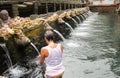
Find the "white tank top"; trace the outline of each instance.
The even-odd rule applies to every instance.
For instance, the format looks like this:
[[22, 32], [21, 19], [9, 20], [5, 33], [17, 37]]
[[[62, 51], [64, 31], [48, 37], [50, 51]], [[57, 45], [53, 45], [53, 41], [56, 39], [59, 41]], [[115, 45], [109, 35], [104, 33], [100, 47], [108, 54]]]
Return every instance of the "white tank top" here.
[[46, 74], [50, 76], [54, 76], [55, 75], [63, 72], [64, 70], [64, 68], [62, 64], [62, 51], [59, 44], [57, 44], [56, 48], [52, 48], [48, 46], [46, 46], [46, 50], [47, 49], [49, 54], [48, 57], [45, 58], [46, 70]]

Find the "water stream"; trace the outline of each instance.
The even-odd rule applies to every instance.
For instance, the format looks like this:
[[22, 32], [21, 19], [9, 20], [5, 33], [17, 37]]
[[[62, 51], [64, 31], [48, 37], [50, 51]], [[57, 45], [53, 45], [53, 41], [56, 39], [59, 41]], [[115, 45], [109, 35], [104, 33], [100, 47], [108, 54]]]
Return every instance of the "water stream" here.
[[65, 39], [62, 34], [58, 31], [54, 29], [53, 31], [59, 35], [62, 39], [64, 42]]
[[85, 21], [86, 17], [85, 13], [84, 12], [83, 14], [81, 14], [83, 17]]
[[[83, 23], [78, 25], [75, 30], [70, 34], [72, 34], [71, 37], [63, 42], [64, 47], [63, 62], [64, 65], [66, 69], [64, 74], [63, 78], [120, 78], [119, 73], [120, 73], [119, 69], [120, 67], [120, 63], [118, 59], [119, 54], [120, 44], [116, 42], [120, 41], [120, 36], [118, 35], [120, 30], [120, 20], [120, 16], [119, 19], [115, 19], [119, 16], [107, 14], [101, 14], [95, 13], [84, 21]], [[115, 40], [117, 39], [118, 41]], [[117, 55], [117, 59], [116, 57]]]
[[35, 50], [38, 54], [38, 56], [40, 52], [39, 51], [35, 45], [31, 42], [30, 43], [30, 44]]
[[76, 20], [72, 18], [72, 21], [77, 25], [78, 24]]
[[[61, 35], [62, 34], [56, 31], [58, 30], [54, 30], [63, 40], [63, 42], [62, 43], [64, 48], [63, 52], [63, 63], [65, 67], [65, 71], [63, 77], [64, 78], [120, 78], [119, 74], [120, 72], [119, 70], [120, 66], [120, 61], [119, 63], [120, 57], [120, 52], [119, 54], [120, 48], [120, 20], [120, 16], [114, 15], [93, 13], [89, 15], [89, 18], [88, 18], [80, 24], [71, 32], [71, 36], [67, 39], [66, 39]], [[31, 59], [27, 64], [29, 66], [28, 69], [26, 65], [26, 67], [18, 65], [14, 66], [13, 69], [8, 72], [5, 76], [10, 75], [12, 75], [7, 77], [11, 78], [42, 78], [42, 76], [41, 71], [42, 73], [41, 67], [39, 64], [39, 60], [37, 56], [35, 59]]]
[[82, 16], [84, 15], [80, 15], [83, 20], [84, 20], [86, 19]]
[[10, 55], [5, 43], [4, 43], [0, 44], [1, 48], [2, 47], [6, 54], [7, 57], [6, 61], [7, 60], [8, 69], [9, 68], [13, 69], [12, 68], [12, 61], [10, 57]]
[[79, 21], [80, 24], [81, 22], [81, 21], [79, 17], [77, 15], [76, 17]]
[[73, 30], [73, 29], [69, 23], [65, 22], [65, 23], [71, 30], [72, 32]]

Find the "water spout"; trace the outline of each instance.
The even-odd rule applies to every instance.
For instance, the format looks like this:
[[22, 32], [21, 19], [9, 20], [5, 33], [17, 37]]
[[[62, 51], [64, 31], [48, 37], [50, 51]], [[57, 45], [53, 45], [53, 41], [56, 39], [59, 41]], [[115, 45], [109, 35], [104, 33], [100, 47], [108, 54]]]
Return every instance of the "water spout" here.
[[81, 22], [81, 21], [79, 17], [77, 15], [76, 17], [79, 21], [80, 24]]
[[73, 22], [77, 25], [78, 24], [75, 19], [71, 18]]
[[64, 23], [65, 22], [60, 16], [58, 19], [59, 24], [60, 23]]
[[65, 22], [65, 23], [71, 30], [72, 32], [73, 30], [73, 29], [69, 23]]
[[73, 29], [69, 23], [65, 22], [62, 18], [58, 18], [58, 22], [61, 23], [63, 23], [71, 29], [72, 32], [73, 30]]
[[29, 44], [35, 49], [39, 56], [39, 52], [37, 48], [31, 41], [28, 37], [24, 36], [26, 37], [24, 37], [20, 39], [16, 39], [17, 44], [20, 45], [25, 46]]
[[52, 30], [59, 35], [62, 39], [62, 40], [66, 40], [65, 39], [61, 33], [53, 28], [46, 22], [44, 22], [45, 28], [45, 30]]
[[9, 68], [10, 66], [12, 70], [12, 61], [10, 57], [10, 55], [5, 43], [3, 43], [1, 44], [0, 45], [5, 52], [6, 52], [6, 56], [8, 57], [8, 63], [7, 64]]
[[39, 51], [35, 45], [31, 42], [30, 41], [30, 45], [35, 49], [39, 56]]
[[85, 21], [86, 17], [86, 16], [83, 14], [85, 13], [81, 14], [84, 18]]
[[62, 39], [64, 42], [65, 39], [62, 34], [58, 31], [54, 29], [53, 31], [59, 35]]
[[25, 46], [29, 44], [31, 42], [29, 38], [25, 36], [20, 38], [16, 37], [15, 36], [15, 41], [17, 44], [18, 45]]
[[89, 17], [89, 12], [86, 13], [87, 17]]
[[83, 14], [85, 17], [86, 19], [88, 16], [87, 12]]
[[53, 30], [53, 28], [49, 25], [45, 27], [45, 30]]
[[82, 16], [84, 15], [79, 15], [81, 16], [84, 21], [86, 19]]

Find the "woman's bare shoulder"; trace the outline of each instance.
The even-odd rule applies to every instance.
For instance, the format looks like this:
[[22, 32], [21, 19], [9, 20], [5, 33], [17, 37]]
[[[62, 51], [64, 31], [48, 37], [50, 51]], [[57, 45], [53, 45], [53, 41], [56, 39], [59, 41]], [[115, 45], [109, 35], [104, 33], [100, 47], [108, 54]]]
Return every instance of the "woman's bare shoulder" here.
[[63, 52], [63, 47], [62, 43], [58, 43], [58, 44], [60, 47]]

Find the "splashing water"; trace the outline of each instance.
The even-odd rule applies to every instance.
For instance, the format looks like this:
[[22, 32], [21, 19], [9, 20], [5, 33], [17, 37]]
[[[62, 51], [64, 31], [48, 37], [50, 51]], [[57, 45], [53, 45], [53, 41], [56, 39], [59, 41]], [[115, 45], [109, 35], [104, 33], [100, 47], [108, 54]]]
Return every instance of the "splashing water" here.
[[[70, 34], [72, 34], [71, 37], [67, 40], [63, 42], [64, 46], [63, 61], [63, 63], [66, 69], [64, 74], [63, 77], [64, 78], [119, 78], [120, 76], [119, 76], [113, 72], [111, 66], [114, 62], [115, 61], [113, 57], [116, 56], [117, 51], [115, 47], [115, 46], [118, 46], [113, 43], [116, 43], [116, 41], [114, 41], [114, 34], [112, 34], [116, 31], [113, 29], [117, 26], [113, 26], [116, 25], [112, 22], [114, 24], [111, 24], [112, 19], [110, 19], [109, 15], [103, 14], [104, 15], [100, 15], [96, 13], [94, 14], [88, 18], [81, 24], [77, 26], [75, 30]], [[116, 67], [114, 71], [116, 71], [118, 74], [119, 72], [119, 67], [117, 64], [118, 68]]]

